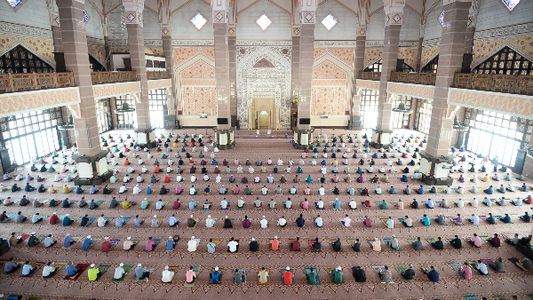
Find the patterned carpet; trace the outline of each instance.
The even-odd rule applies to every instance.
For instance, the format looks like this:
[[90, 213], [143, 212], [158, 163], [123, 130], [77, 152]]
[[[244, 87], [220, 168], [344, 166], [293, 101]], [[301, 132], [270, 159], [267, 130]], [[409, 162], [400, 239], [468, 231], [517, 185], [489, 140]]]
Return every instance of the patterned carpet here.
[[[71, 261], [75, 264], [110, 265], [109, 269], [98, 281], [89, 282], [86, 269], [76, 280], [65, 279], [65, 269], [50, 279], [41, 278], [42, 266], [32, 277], [20, 277], [20, 270], [13, 274], [0, 276], [0, 291], [5, 295], [22, 295], [26, 299], [63, 299], [207, 299], [213, 297], [230, 297], [234, 299], [292, 298], [303, 299], [471, 299], [486, 297], [490, 299], [531, 299], [533, 272], [525, 272], [507, 259], [524, 257], [514, 247], [506, 243], [497, 249], [484, 242], [479, 250], [463, 242], [463, 249], [457, 250], [445, 241], [445, 250], [436, 250], [427, 242], [440, 236], [444, 241], [457, 235], [463, 238], [474, 236], [492, 236], [496, 233], [508, 236], [530, 234], [531, 225], [516, 218], [533, 207], [527, 203], [520, 207], [512, 205], [487, 207], [481, 203], [477, 209], [467, 205], [463, 208], [410, 209], [408, 205], [414, 198], [419, 201], [448, 199], [481, 200], [485, 197], [482, 191], [478, 194], [414, 194], [407, 196], [399, 191], [407, 185], [416, 190], [421, 183], [410, 178], [416, 168], [410, 166], [409, 183], [400, 182], [401, 173], [389, 174], [390, 183], [371, 184], [369, 179], [375, 174], [365, 174], [365, 183], [355, 182], [359, 158], [352, 158], [353, 147], [348, 159], [353, 183], [344, 182], [342, 151], [338, 156], [340, 183], [331, 183], [331, 151], [328, 156], [326, 196], [318, 196], [316, 191], [321, 185], [318, 181], [323, 144], [319, 150], [316, 167], [311, 165], [312, 153], [307, 154], [300, 183], [292, 183], [302, 151], [294, 149], [285, 135], [290, 132], [273, 132], [277, 138], [268, 138], [265, 131], [258, 137], [254, 131], [239, 131], [236, 149], [217, 152], [222, 183], [216, 184], [210, 157], [212, 148], [205, 154], [211, 182], [203, 183], [199, 155], [202, 147], [193, 153], [190, 144], [186, 148], [198, 166], [196, 187], [202, 195], [187, 196], [190, 185], [189, 161], [184, 158], [184, 182], [179, 184], [185, 192], [178, 196], [174, 194], [176, 173], [170, 173], [171, 182], [164, 185], [171, 190], [167, 195], [157, 195], [163, 183], [150, 184], [154, 192], [147, 197], [145, 191], [154, 168], [155, 158], [166, 168], [167, 159], [161, 159], [163, 152], [175, 161], [172, 168], [176, 168], [178, 159], [173, 156], [183, 145], [183, 131], [173, 131], [182, 135], [176, 148], [170, 152], [150, 150], [154, 157], [148, 160], [144, 151], [139, 153], [150, 173], [143, 175], [145, 182], [139, 184], [142, 194], [132, 195], [135, 179], [140, 170], [134, 151], [126, 154], [135, 171], [126, 194], [117, 194], [127, 169], [122, 160], [117, 158], [118, 182], [107, 186], [116, 190], [110, 195], [73, 194], [28, 193], [28, 199], [78, 200], [82, 197], [105, 201], [97, 209], [79, 208], [76, 204], [69, 208], [43, 206], [39, 208], [14, 204], [0, 209], [10, 215], [21, 211], [30, 218], [36, 211], [45, 216], [58, 215], [82, 216], [115, 218], [106, 226], [100, 229], [96, 221], [86, 227], [79, 227], [80, 219], [67, 228], [60, 224], [50, 225], [47, 219], [33, 226], [29, 221], [17, 225], [13, 220], [0, 225], [0, 235], [6, 239], [13, 231], [18, 236], [35, 232], [37, 236], [51, 233], [59, 242], [51, 248], [45, 248], [42, 243], [32, 248], [21, 242], [0, 258], [2, 264], [12, 256], [19, 262], [29, 260], [34, 265], [42, 265], [47, 259], [61, 265]], [[457, 226], [448, 221], [448, 226], [440, 226], [433, 222], [428, 228], [415, 219], [426, 214], [432, 218], [442, 212], [448, 217], [460, 213], [466, 218], [473, 214], [486, 215], [491, 212], [495, 215], [511, 214], [513, 225], [498, 221], [494, 226], [482, 220], [479, 227], [466, 222], [464, 226]], [[490, 259], [495, 261], [499, 256], [504, 259], [505, 273], [495, 273], [489, 267], [489, 276], [476, 275], [468, 282], [459, 276], [449, 263]], [[120, 263], [135, 267], [139, 263], [154, 270], [147, 283], [135, 282], [133, 269], [120, 281], [112, 281], [114, 270]], [[254, 168], [259, 157], [265, 165], [269, 157], [275, 164], [280, 157], [284, 162], [272, 185], [265, 182], [274, 166], [267, 166], [268, 173], [249, 174], [245, 161], [249, 158]], [[78, 241], [91, 234], [95, 244], [87, 251], [82, 251], [78, 242], [68, 249], [62, 247], [62, 238], [68, 233]], [[389, 266], [394, 283], [382, 284], [372, 266]], [[226, 158], [241, 190], [238, 196], [231, 193], [235, 184], [230, 184], [222, 162]], [[416, 274], [414, 281], [405, 281], [395, 269], [413, 263]], [[432, 265], [440, 272], [440, 283], [431, 283], [422, 272], [422, 268]], [[120, 216], [133, 218], [137, 215], [146, 222], [137, 229], [132, 219], [120, 228], [115, 228], [115, 219]], [[193, 285], [185, 285], [185, 272], [193, 265], [201, 266], [197, 279]], [[317, 268], [321, 285], [308, 285], [304, 268]], [[341, 266], [344, 273], [344, 284], [333, 284], [328, 269]], [[294, 284], [284, 286], [279, 270], [288, 267], [295, 271]], [[111, 198], [134, 201], [138, 204], [124, 211], [121, 206], [109, 209]], [[247, 270], [246, 285], [234, 285], [232, 274], [235, 269]], [[351, 273], [352, 266], [361, 266], [366, 272], [367, 282], [357, 283]], [[367, 187], [370, 191], [369, 197], [347, 195], [345, 191], [350, 186], [359, 189]], [[168, 264], [176, 274], [171, 283], [161, 283], [161, 273]], [[270, 270], [269, 284], [258, 284], [257, 272], [264, 266]], [[173, 252], [165, 252], [165, 243], [169, 236], [179, 235], [180, 239]], [[399, 239], [401, 251], [393, 251], [385, 245], [384, 239], [390, 239], [393, 234]], [[217, 265], [223, 274], [220, 284], [210, 284], [209, 275]], [[106, 254], [100, 250], [105, 237], [118, 242], [115, 248]], [[153, 252], [143, 252], [148, 237], [162, 240]], [[140, 241], [133, 251], [124, 252], [122, 246], [127, 237]], [[312, 252], [306, 241], [318, 238], [322, 244], [322, 252]], [[219, 247], [213, 255], [206, 251], [209, 238], [220, 240]], [[237, 254], [227, 251], [231, 236], [241, 241]], [[186, 246], [192, 235], [200, 241], [197, 252], [189, 252]], [[421, 237], [424, 251], [415, 251], [407, 240]], [[243, 176], [248, 177], [254, 195], [243, 195], [245, 184], [239, 183]], [[374, 252], [366, 241], [378, 237], [383, 251]], [[405, 228], [398, 220], [408, 214], [414, 221], [414, 228]], [[302, 242], [301, 251], [289, 251], [289, 244], [299, 236]], [[280, 251], [271, 251], [268, 243], [276, 235], [280, 241]], [[253, 238], [260, 243], [259, 252], [249, 252], [247, 243]], [[354, 252], [348, 242], [358, 238], [361, 242], [361, 253]], [[473, 174], [466, 172], [467, 183], [461, 184], [455, 179], [453, 187], [470, 188], [473, 184], [467, 181]], [[21, 198], [25, 193], [4, 191], [0, 197]], [[486, 183], [479, 181], [477, 187], [508, 185], [507, 181]], [[200, 221], [194, 228], [187, 228], [186, 223], [191, 214]], [[311, 221], [320, 213], [325, 227], [316, 228]], [[181, 221], [177, 227], [168, 227], [168, 219], [173, 214]], [[161, 226], [155, 229], [150, 226], [153, 215], [163, 219]], [[223, 229], [223, 220], [227, 216], [235, 221], [232, 229]], [[159, 212], [154, 204], [158, 199], [171, 202]], [[229, 210], [220, 210], [220, 202], [225, 196], [231, 203]], [[382, 210], [373, 203], [385, 199], [389, 204], [389, 210]], [[379, 218], [395, 219], [395, 228], [389, 229]], [[214, 228], [205, 228], [207, 215], [217, 219]], [[246, 214], [252, 222], [251, 228], [244, 229], [240, 223]], [[312, 205], [322, 197], [326, 209], [317, 211]], [[284, 215], [289, 224], [283, 228], [276, 226], [276, 220]], [[341, 251], [335, 252], [330, 245], [338, 238], [342, 241]], [[298, 228], [295, 221], [301, 213], [306, 221], [305, 227]], [[140, 209], [140, 202], [145, 198], [154, 203], [147, 209]], [[528, 193], [508, 192], [506, 198], [526, 197]], [[354, 197], [359, 209], [351, 211], [346, 204]], [[244, 198], [247, 204], [245, 209], [236, 209], [237, 199]], [[263, 230], [258, 223], [264, 215], [269, 222], [269, 227]], [[337, 197], [341, 203], [341, 210], [334, 210], [330, 204]], [[290, 158], [294, 161], [291, 174], [283, 173]], [[282, 204], [290, 196], [294, 208], [285, 210]], [[351, 227], [344, 227], [340, 222], [348, 214], [351, 219]], [[303, 210], [300, 205], [305, 197], [310, 201], [310, 210]], [[407, 206], [401, 211], [394, 207], [400, 197]], [[214, 204], [210, 210], [202, 210], [202, 204], [206, 199]], [[372, 227], [366, 227], [361, 221], [366, 215], [372, 219]], [[349, 133], [341, 130], [326, 130], [331, 143], [332, 134]], [[279, 207], [271, 211], [266, 204], [273, 198]], [[258, 196], [263, 202], [263, 208], [254, 208], [253, 202]], [[222, 184], [231, 192], [224, 196], [217, 193]], [[361, 204], [367, 198], [373, 204], [371, 209], [363, 208]], [[384, 165], [387, 159], [377, 158], [375, 170]], [[237, 174], [236, 157], [244, 169], [244, 174]], [[189, 211], [188, 203], [193, 198], [199, 207]], [[259, 194], [264, 184], [270, 189], [267, 197]], [[172, 210], [172, 202], [179, 198], [182, 207]], [[201, 192], [209, 183], [212, 195], [206, 196]], [[342, 193], [336, 197], [330, 191], [336, 185]], [[393, 186], [400, 192], [391, 196], [386, 190]], [[283, 190], [283, 195], [275, 195], [274, 190], [279, 184]], [[292, 185], [298, 189], [298, 195], [288, 195]], [[383, 189], [383, 196], [372, 192], [378, 185]], [[304, 196], [301, 191], [309, 186], [312, 196]], [[513, 185], [521, 185], [517, 174], [513, 174]], [[261, 176], [262, 183], [252, 183], [256, 175]], [[48, 180], [43, 185], [50, 186], [53, 178], [47, 173]], [[305, 180], [310, 173], [314, 183], [307, 184]], [[57, 189], [65, 185], [63, 181], [54, 185]], [[9, 187], [14, 183], [11, 179], [3, 184]], [[280, 184], [282, 173], [288, 182]], [[492, 171], [492, 164], [486, 163], [487, 170]], [[124, 138], [129, 131], [119, 131]], [[362, 168], [368, 168], [369, 157]], [[162, 179], [166, 173], [160, 173], [156, 176]], [[402, 159], [404, 165], [412, 159]], [[28, 167], [19, 173], [26, 175]], [[501, 197], [497, 191], [492, 198]], [[42, 173], [32, 172], [33, 177]], [[195, 130], [187, 130], [190, 136]], [[452, 177], [459, 178], [457, 171]]]

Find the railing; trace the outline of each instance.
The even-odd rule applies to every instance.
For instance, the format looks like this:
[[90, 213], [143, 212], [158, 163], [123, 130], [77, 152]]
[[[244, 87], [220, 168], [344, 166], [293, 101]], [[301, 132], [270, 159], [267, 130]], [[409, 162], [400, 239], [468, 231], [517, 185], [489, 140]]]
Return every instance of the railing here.
[[418, 84], [429, 85], [435, 85], [436, 77], [436, 73], [419, 73], [397, 72], [392, 72], [391, 75], [391, 81], [394, 82], [398, 82]]
[[136, 71], [116, 71], [111, 72], [91, 72], [92, 85], [100, 84], [113, 83], [124, 82], [137, 81], [137, 75]]
[[358, 79], [367, 80], [377, 80], [379, 81], [381, 76], [381, 72], [368, 72], [360, 71], [358, 77]]
[[72, 72], [66, 72], [64, 73], [14, 73], [0, 74], [0, 93], [15, 92], [44, 89], [67, 87], [74, 87], [74, 78]]
[[170, 75], [168, 71], [148, 71], [147, 74], [148, 80], [154, 80], [165, 79], [169, 79], [170, 77]]
[[520, 94], [533, 95], [533, 75], [510, 75], [488, 74], [455, 73], [454, 78], [454, 87], [461, 88], [490, 91]]

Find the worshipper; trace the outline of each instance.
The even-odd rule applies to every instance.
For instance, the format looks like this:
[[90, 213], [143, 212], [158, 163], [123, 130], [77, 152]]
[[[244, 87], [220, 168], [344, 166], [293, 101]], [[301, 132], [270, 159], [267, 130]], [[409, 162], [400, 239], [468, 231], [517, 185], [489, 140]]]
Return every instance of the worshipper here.
[[287, 221], [284, 216], [282, 216], [278, 219], [277, 224], [277, 225], [283, 228], [283, 227], [287, 226]]
[[479, 225], [480, 220], [479, 216], [478, 216], [474, 214], [472, 214], [472, 216], [469, 220], [472, 224], [477, 226], [478, 225]]
[[321, 243], [319, 241], [318, 237], [314, 240], [316, 241], [312, 244], [312, 248], [314, 252], [320, 252], [321, 250]]
[[246, 277], [245, 272], [240, 272], [239, 269], [235, 269], [233, 276], [233, 283], [236, 285], [241, 285], [245, 283], [246, 281]]
[[354, 277], [356, 282], [360, 282], [362, 283], [366, 282], [366, 273], [364, 269], [363, 270], [360, 266], [356, 266], [352, 268], [352, 273]]
[[415, 250], [424, 250], [423, 247], [423, 243], [422, 245], [421, 238], [419, 237], [417, 237], [417, 241], [413, 242], [412, 245]]
[[270, 275], [265, 269], [263, 266], [260, 272], [258, 272], [258, 279], [259, 283], [264, 284], [268, 283], [268, 282]]
[[233, 228], [233, 224], [232, 220], [227, 217], [229, 216], [225, 216], [224, 225], [223, 223], [223, 228], [228, 229], [229, 229]]
[[459, 208], [463, 208], [464, 206], [464, 202], [460, 197], [457, 202], [454, 204]]
[[525, 221], [523, 222], [529, 223], [531, 221], [531, 217], [528, 212], [524, 212], [526, 213], [522, 216], [519, 216], [520, 220]]
[[501, 242], [500, 237], [499, 239], [497, 232], [492, 239], [489, 239], [486, 241], [494, 247], [499, 247], [501, 246]]
[[402, 224], [406, 227], [414, 227], [412, 223], [412, 219], [407, 216], [405, 216], [404, 221], [403, 219]]
[[44, 244], [45, 248], [47, 248], [51, 247], [57, 243], [57, 240], [52, 240], [52, 236], [50, 233], [44, 240]]
[[316, 218], [312, 221], [314, 222], [316, 227], [323, 227], [323, 220], [319, 214], [317, 217], [318, 218]]
[[57, 271], [57, 269], [53, 267], [53, 263], [52, 262], [48, 262], [46, 266], [43, 267], [42, 277], [46, 279], [46, 278], [50, 278], [55, 275], [55, 274]]
[[93, 241], [91, 237], [91, 235], [89, 235], [83, 240], [82, 244], [81, 249], [85, 251], [87, 251], [93, 243]]
[[461, 249], [462, 247], [462, 240], [457, 236], [459, 235], [455, 235], [455, 238], [451, 240], [450, 239], [450, 243], [454, 248], [458, 249]]
[[237, 241], [236, 242], [233, 236], [228, 244], [228, 248], [229, 252], [234, 253], [234, 252], [238, 252], [239, 244]]
[[268, 228], [268, 222], [265, 217], [266, 216], [263, 216], [260, 222], [261, 229], [262, 228]]
[[372, 220], [367, 216], [366, 215], [363, 221], [364, 225], [367, 227], [371, 227], [372, 225]]
[[331, 274], [333, 282], [338, 284], [344, 282], [342, 269], [339, 265]]
[[380, 277], [381, 283], [392, 283], [392, 274], [388, 267], [388, 266], [385, 265], [384, 268], [379, 270], [378, 275]]
[[397, 240], [396, 235], [392, 235], [392, 238], [387, 243], [387, 245], [391, 248], [396, 250], [400, 249], [400, 247], [398, 239]]
[[436, 283], [440, 281], [440, 276], [439, 272], [435, 270], [434, 266], [430, 266], [430, 270], [431, 271], [427, 272], [423, 269], [424, 274], [426, 274], [429, 280]]
[[463, 225], [463, 219], [460, 214], [459, 215], [458, 213], [456, 218], [451, 219], [452, 223], [456, 224], [457, 225]]
[[135, 277], [139, 280], [146, 280], [147, 283], [149, 280], [150, 272], [145, 270], [146, 269], [142, 268], [142, 264], [139, 263], [135, 269], [134, 274]]
[[474, 237], [469, 241], [467, 242], [474, 247], [479, 248], [482, 246], [482, 241], [480, 237], [475, 233], [474, 232]]
[[488, 269], [486, 264], [482, 263], [484, 262], [480, 260], [478, 260], [478, 264], [477, 264], [476, 268], [481, 274], [482, 275], [489, 275]]
[[403, 272], [401, 272], [401, 274], [405, 280], [409, 281], [414, 279], [416, 273], [414, 269], [412, 264], [409, 264], [409, 268]]
[[496, 220], [492, 214], [493, 213], [489, 213], [489, 215], [486, 219], [486, 221], [490, 224], [495, 224], [496, 222]]
[[378, 252], [382, 251], [381, 250], [381, 246], [380, 241], [377, 236], [376, 238], [375, 236], [374, 241], [371, 242], [372, 250]]
[[100, 214], [102, 215], [98, 218], [97, 223], [98, 227], [105, 227], [108, 223], [109, 222], [107, 218], [104, 217], [104, 214]]
[[379, 206], [381, 208], [379, 209], [386, 210], [388, 209], [388, 204], [385, 199], [383, 199]]
[[505, 213], [503, 218], [499, 219], [506, 224], [512, 223], [511, 222], [511, 218], [508, 213]]

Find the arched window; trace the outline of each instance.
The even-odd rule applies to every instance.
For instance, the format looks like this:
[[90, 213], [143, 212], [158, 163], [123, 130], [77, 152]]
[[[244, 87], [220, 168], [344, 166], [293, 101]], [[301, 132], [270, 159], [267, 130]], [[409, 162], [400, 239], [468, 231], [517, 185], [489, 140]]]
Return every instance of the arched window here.
[[491, 74], [512, 75], [516, 74], [521, 75], [533, 75], [533, 63], [514, 51], [508, 47], [505, 47], [497, 53], [486, 60], [482, 63], [475, 67], [473, 71], [474, 74]]
[[[381, 72], [382, 66], [382, 59], [379, 59], [379, 60], [375, 62], [371, 65], [365, 68], [364, 71], [365, 72]], [[403, 63], [402, 68], [402, 72], [414, 72], [414, 69], [410, 66], [405, 63]]]
[[18, 45], [0, 57], [0, 73], [47, 73], [55, 71], [51, 66], [39, 58], [22, 46]]
[[422, 68], [421, 72], [424, 73], [435, 73], [437, 72], [439, 56], [437, 55], [428, 63]]

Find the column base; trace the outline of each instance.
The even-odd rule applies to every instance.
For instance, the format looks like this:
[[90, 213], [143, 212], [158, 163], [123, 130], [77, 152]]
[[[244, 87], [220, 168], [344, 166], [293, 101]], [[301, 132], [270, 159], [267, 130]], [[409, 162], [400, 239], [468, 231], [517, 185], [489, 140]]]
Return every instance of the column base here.
[[236, 115], [232, 115], [231, 118], [231, 126], [235, 128], [240, 129], [240, 125], [238, 119]]
[[451, 158], [445, 157], [443, 156], [439, 157], [435, 157], [430, 155], [425, 151], [420, 151], [421, 160], [420, 161], [420, 170], [419, 170], [422, 174], [422, 182], [429, 185], [453, 185], [453, 179], [449, 175], [450, 168], [454, 166], [451, 163]]
[[102, 151], [101, 153], [91, 157], [83, 156], [79, 156], [75, 158], [77, 165], [78, 172], [78, 176], [74, 178], [74, 185], [97, 185], [101, 184], [109, 179], [112, 175], [112, 171], [107, 169], [106, 151]]
[[391, 143], [393, 130], [373, 130], [373, 133], [372, 140], [370, 143], [371, 146], [375, 148], [388, 147]]
[[234, 149], [236, 143], [234, 133], [234, 127], [229, 128], [231, 129], [224, 129], [212, 128], [214, 129], [216, 135], [215, 144], [220, 150]]
[[150, 148], [155, 147], [155, 142], [151, 141], [150, 137], [150, 133], [154, 130], [152, 129], [154, 128], [142, 129], [135, 128], [134, 131], [136, 134], [136, 145], [140, 146], [141, 147], [146, 147]]
[[294, 126], [293, 130], [294, 136], [293, 147], [296, 149], [305, 149], [311, 146], [313, 146], [312, 137], [312, 133], [314, 132], [315, 128], [307, 129], [300, 129]]

